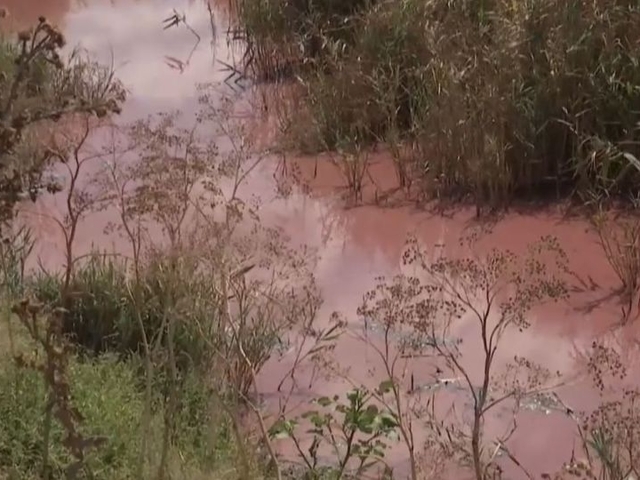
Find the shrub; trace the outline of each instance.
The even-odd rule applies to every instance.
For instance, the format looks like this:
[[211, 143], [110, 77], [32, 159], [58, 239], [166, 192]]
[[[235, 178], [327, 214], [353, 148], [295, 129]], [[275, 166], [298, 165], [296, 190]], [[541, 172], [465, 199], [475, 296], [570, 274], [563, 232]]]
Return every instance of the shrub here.
[[[147, 340], [151, 346], [150, 360], [162, 370], [169, 367], [168, 325], [170, 320], [175, 323], [172, 346], [177, 368], [182, 372], [195, 371], [209, 376], [211, 369], [218, 365], [221, 369], [216, 371], [215, 379], [232, 382], [245, 396], [252, 389], [252, 377], [244, 360], [237, 351], [234, 338], [236, 334], [241, 337], [245, 353], [257, 372], [274, 351], [281, 336], [286, 333], [287, 321], [297, 321], [287, 309], [295, 308], [297, 300], [286, 297], [290, 292], [258, 282], [247, 283], [239, 280], [232, 287], [241, 305], [235, 333], [220, 323], [221, 306], [211, 273], [190, 262], [187, 256], [172, 260], [168, 257], [156, 257], [146, 262], [140, 272], [139, 284], [135, 283], [124, 263], [96, 255], [76, 268], [66, 303], [61, 298], [63, 279], [59, 276], [46, 274], [30, 280], [30, 287], [38, 299], [53, 307], [64, 307], [63, 328], [66, 335], [83, 353], [95, 356], [106, 352], [118, 354], [122, 358], [145, 354], [143, 333], [139, 325], [143, 324]], [[262, 288], [272, 289], [257, 301], [252, 296]], [[277, 296], [282, 296], [282, 304], [275, 305]]]

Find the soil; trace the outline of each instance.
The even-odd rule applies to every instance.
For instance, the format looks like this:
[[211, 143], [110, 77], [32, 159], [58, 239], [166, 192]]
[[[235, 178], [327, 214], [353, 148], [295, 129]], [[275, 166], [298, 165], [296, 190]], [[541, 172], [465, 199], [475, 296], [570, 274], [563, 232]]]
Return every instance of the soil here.
[[[283, 158], [273, 155], [248, 181], [244, 191], [261, 197], [261, 214], [264, 222], [282, 226], [295, 241], [317, 247], [320, 259], [314, 272], [325, 300], [320, 315], [324, 322], [335, 310], [347, 317], [352, 334], [341, 338], [333, 357], [354, 383], [375, 386], [386, 379], [373, 348], [381, 339], [372, 331], [369, 344], [356, 337], [362, 332], [363, 320], [355, 314], [365, 292], [374, 286], [376, 276], [400, 273], [403, 246], [408, 234], [414, 234], [429, 248], [443, 248], [459, 255], [458, 239], [478, 224], [474, 208], [458, 207], [443, 214], [428, 204], [417, 204], [398, 192], [389, 155], [381, 151], [373, 154], [363, 202], [356, 206], [346, 196], [342, 177], [328, 155], [309, 157], [289, 155], [285, 159], [290, 170], [297, 166], [300, 174], [292, 195], [282, 199], [274, 193]], [[224, 41], [224, 15], [214, 15], [219, 37], [212, 43], [211, 20], [205, 2], [176, 0], [93, 2], [74, 6], [65, 1], [5, 1], [17, 23], [29, 23], [43, 13], [62, 25], [71, 46], [79, 41], [96, 59], [114, 63], [118, 75], [131, 92], [119, 122], [126, 122], [155, 113], [177, 109], [189, 116], [197, 110], [197, 83], [217, 83], [222, 96], [234, 93], [223, 81], [229, 74], [220, 61], [231, 64], [236, 53]], [[567, 384], [557, 390], [564, 403], [576, 410], [593, 407], [599, 396], [584, 377], [580, 354], [597, 338], [623, 346], [630, 366], [635, 360], [638, 321], [619, 327], [621, 307], [614, 291], [618, 284], [586, 219], [568, 216], [562, 206], [522, 213], [508, 213], [484, 227], [490, 227], [475, 251], [480, 254], [492, 248], [509, 249], [522, 256], [527, 245], [546, 235], [555, 236], [566, 251], [576, 276], [572, 281], [573, 290], [569, 300], [532, 311], [530, 328], [503, 338], [499, 356], [500, 365], [517, 355], [559, 372]], [[575, 444], [575, 426], [564, 411], [534, 411], [519, 413], [517, 431], [509, 443], [509, 450], [534, 477], [558, 470], [570, 457]], [[36, 254], [44, 267], [54, 268], [63, 262], [63, 236], [54, 219], [64, 215], [63, 194], [45, 196], [23, 207], [22, 218], [36, 229], [39, 241]], [[116, 219], [114, 209], [87, 217], [81, 224], [76, 245], [77, 255], [96, 247], [126, 254], [125, 242], [103, 232], [108, 222]], [[315, 395], [343, 394], [349, 387], [344, 378], [315, 378], [311, 369], [301, 369], [289, 411], [301, 411]], [[284, 394], [276, 388], [293, 361], [291, 354], [269, 362], [260, 373], [259, 386], [267, 411], [275, 413]], [[453, 332], [463, 340], [464, 364], [476, 375], [481, 353], [475, 321], [465, 317]], [[433, 381], [435, 368], [427, 358], [407, 363], [417, 385]], [[184, 26], [163, 30], [162, 20], [172, 15], [174, 10], [185, 13], [188, 24], [200, 36], [200, 40]], [[407, 454], [399, 447], [393, 449], [388, 459], [401, 478], [407, 471]], [[513, 463], [501, 459], [509, 478], [527, 478]], [[507, 425], [497, 414], [487, 425], [489, 437]], [[238, 110], [247, 113], [247, 92], [239, 96]], [[292, 453], [291, 445], [283, 440], [276, 447], [285, 454]], [[469, 472], [448, 472], [449, 478], [470, 478]], [[452, 395], [447, 401], [461, 405], [461, 397]], [[105, 138], [95, 137], [96, 145], [105, 142]], [[417, 433], [418, 440], [429, 432]]]

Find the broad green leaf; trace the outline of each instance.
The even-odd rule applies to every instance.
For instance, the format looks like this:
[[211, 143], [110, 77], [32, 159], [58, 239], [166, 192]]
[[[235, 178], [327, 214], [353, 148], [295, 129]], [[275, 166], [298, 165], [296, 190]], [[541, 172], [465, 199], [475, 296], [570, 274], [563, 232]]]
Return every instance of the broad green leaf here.
[[387, 379], [389, 380], [382, 381], [378, 387], [378, 391], [382, 394], [385, 394], [389, 392], [393, 389], [394, 385], [394, 381], [391, 379]]

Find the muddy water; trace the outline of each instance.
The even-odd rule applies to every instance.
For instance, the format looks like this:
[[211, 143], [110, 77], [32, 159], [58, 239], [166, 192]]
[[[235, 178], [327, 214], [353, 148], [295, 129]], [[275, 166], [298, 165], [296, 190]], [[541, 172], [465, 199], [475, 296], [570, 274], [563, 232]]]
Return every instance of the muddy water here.
[[[612, 325], [620, 319], [620, 306], [608, 295], [617, 282], [585, 220], [568, 217], [559, 209], [533, 214], [511, 214], [497, 222], [475, 247], [476, 253], [495, 247], [509, 249], [521, 255], [525, 254], [526, 246], [546, 235], [556, 236], [568, 255], [575, 278], [570, 279], [571, 297], [566, 301], [536, 309], [530, 315], [532, 327], [524, 332], [506, 335], [502, 340], [496, 359], [496, 373], [515, 356], [524, 357], [560, 374], [562, 385], [555, 390], [566, 405], [575, 410], [592, 409], [599, 399], [588, 380], [578, 374], [583, 364], [579, 358], [595, 338], [608, 338], [627, 352], [631, 370], [636, 362], [637, 347], [632, 340], [638, 327], [630, 326], [611, 334]], [[352, 313], [362, 300], [363, 292], [373, 287], [375, 275], [391, 275], [405, 270], [400, 261], [406, 235], [417, 235], [427, 248], [448, 250], [451, 255], [459, 254], [458, 239], [471, 229], [479, 227], [472, 209], [459, 209], [447, 217], [408, 205], [389, 207], [367, 204], [336, 213], [332, 250], [323, 250], [326, 269], [318, 272], [327, 300], [325, 316], [333, 309]], [[575, 423], [562, 411], [538, 411], [522, 411], [517, 417], [518, 428], [507, 446], [533, 476], [556, 471], [570, 456], [575, 445]], [[386, 377], [383, 366], [373, 347], [380, 344], [374, 333], [362, 340], [362, 319], [350, 315], [352, 337], [342, 339], [335, 352], [337, 363], [347, 371], [330, 381], [312, 382], [312, 370], [298, 377], [298, 385], [310, 384], [311, 388], [296, 388], [294, 408], [300, 412], [308, 408], [308, 401], [317, 396], [338, 394], [354, 385], [363, 384], [373, 388]], [[463, 365], [475, 382], [480, 382], [483, 357], [476, 318], [464, 317], [449, 333], [454, 337], [463, 339]], [[328, 162], [316, 164], [314, 159], [298, 159], [313, 192], [324, 198], [340, 198], [344, 192], [342, 178]], [[433, 361], [416, 360], [408, 363], [407, 368], [416, 385], [432, 384], [437, 377]], [[488, 417], [486, 429], [489, 440], [494, 435], [503, 435], [512, 416], [506, 411], [498, 410]], [[277, 378], [282, 366], [274, 363], [265, 369], [262, 389], [272, 402], [283, 395], [280, 391], [269, 390], [269, 380]], [[379, 170], [377, 185], [369, 185], [369, 189], [384, 191], [381, 183], [388, 181], [389, 173], [383, 157], [373, 159], [372, 171]], [[398, 473], [406, 473], [408, 468], [402, 453], [394, 450], [390, 457]], [[509, 462], [504, 462], [507, 478], [525, 478], [524, 474]], [[469, 422], [469, 404], [457, 398], [455, 402], [459, 411], [467, 409], [462, 420]], [[468, 474], [449, 471], [449, 478], [467, 478]], [[445, 396], [442, 414], [455, 401]], [[410, 387], [405, 377], [404, 388]]]
[[15, 30], [23, 28], [27, 28], [37, 22], [39, 17], [43, 16], [53, 24], [63, 28], [64, 17], [71, 7], [71, 0], [52, 0], [48, 1], [38, 0], [3, 0], [0, 5], [8, 10], [9, 15], [5, 21], [5, 25]]
[[[364, 206], [345, 210], [341, 178], [328, 161], [320, 161], [316, 169], [314, 159], [296, 159], [311, 187], [312, 196], [297, 192], [286, 199], [276, 199], [273, 175], [275, 159], [252, 177], [244, 192], [261, 196], [262, 219], [283, 226], [295, 240], [318, 248], [320, 254], [315, 273], [325, 299], [320, 318], [327, 319], [333, 310], [345, 313], [352, 333], [343, 337], [334, 352], [337, 363], [346, 370], [342, 377], [318, 378], [310, 368], [301, 369], [288, 411], [302, 411], [313, 396], [344, 393], [350, 383], [374, 386], [386, 378], [373, 348], [380, 340], [373, 331], [362, 332], [363, 320], [354, 315], [364, 292], [373, 286], [377, 275], [391, 275], [400, 271], [403, 244], [407, 234], [415, 234], [428, 246], [439, 245], [454, 251], [460, 236], [475, 224], [473, 211], [461, 209], [446, 217], [402, 202], [392, 205], [370, 201]], [[118, 74], [130, 92], [120, 123], [175, 108], [192, 115], [197, 106], [196, 83], [219, 81], [221, 94], [228, 94], [230, 89], [220, 83], [228, 74], [217, 60], [229, 61], [232, 54], [223, 38], [212, 44], [211, 19], [204, 3], [196, 1], [89, 2], [80, 6], [62, 2], [27, 2], [23, 0], [10, 5], [15, 22], [29, 22], [42, 10], [63, 27], [71, 45], [78, 42], [101, 61], [114, 63]], [[604, 338], [619, 317], [620, 307], [607, 296], [616, 282], [584, 220], [565, 218], [558, 210], [535, 214], [512, 214], [498, 222], [480, 244], [480, 250], [493, 246], [523, 252], [527, 244], [545, 235], [556, 235], [567, 252], [580, 279], [570, 300], [532, 313], [532, 327], [525, 332], [505, 337], [499, 353], [500, 363], [518, 354], [572, 379], [579, 365], [575, 352], [587, 347], [595, 337]], [[573, 423], [562, 412], [525, 412], [518, 415], [519, 428], [509, 443], [510, 450], [534, 476], [559, 469], [562, 462], [570, 458], [574, 437]], [[53, 218], [60, 219], [64, 211], [63, 196], [44, 197], [35, 205], [25, 205], [22, 217], [37, 230], [39, 242], [36, 254], [47, 268], [61, 265], [63, 237]], [[76, 255], [97, 247], [121, 251], [126, 248], [118, 238], [100, 233], [116, 213], [109, 210], [88, 218], [81, 224], [76, 243]], [[293, 361], [291, 353], [280, 360], [267, 363], [258, 380], [268, 410], [276, 412], [283, 394], [276, 387]], [[476, 326], [472, 318], [464, 318], [453, 333], [464, 340], [464, 364], [475, 378], [481, 357]], [[598, 399], [585, 381], [578, 379], [559, 389], [562, 399], [573, 408], [588, 408]], [[393, 186], [393, 177], [382, 155], [372, 159], [377, 186], [369, 186], [369, 201], [375, 189], [381, 192]], [[432, 362], [417, 359], [406, 365], [418, 386], [433, 382], [436, 374]], [[172, 15], [172, 8], [185, 13], [187, 21], [200, 39], [184, 26], [163, 31], [161, 20]], [[407, 473], [406, 455], [400, 447], [394, 448], [388, 460], [400, 475]], [[506, 424], [497, 414], [488, 424], [489, 437], [499, 432]], [[634, 325], [612, 335], [612, 341], [634, 338]], [[524, 478], [523, 472], [504, 462], [509, 478]], [[291, 453], [290, 445], [283, 441], [276, 446], [285, 454]], [[220, 18], [213, 18], [220, 33], [224, 28]], [[418, 441], [428, 433], [416, 427]], [[467, 474], [458, 472], [450, 478], [466, 478]], [[93, 142], [99, 146], [105, 139], [97, 136]], [[356, 337], [366, 334], [368, 341]]]

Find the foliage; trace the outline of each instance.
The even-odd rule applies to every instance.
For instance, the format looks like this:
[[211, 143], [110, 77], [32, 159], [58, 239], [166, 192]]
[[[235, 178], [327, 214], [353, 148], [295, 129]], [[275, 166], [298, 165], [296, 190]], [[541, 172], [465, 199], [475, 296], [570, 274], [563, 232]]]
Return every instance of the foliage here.
[[[83, 364], [75, 362], [72, 366], [72, 391], [77, 406], [82, 410], [85, 420], [84, 430], [89, 434], [103, 436], [106, 440], [104, 448], [90, 455], [89, 461], [96, 478], [114, 478], [117, 474], [124, 478], [133, 478], [131, 470], [137, 449], [137, 430], [142, 409], [142, 400], [136, 386], [137, 381], [133, 370], [125, 364], [106, 358], [98, 362]], [[42, 422], [45, 405], [46, 392], [44, 384], [36, 372], [8, 367], [0, 372], [4, 386], [0, 395], [0, 406], [3, 418], [0, 436], [1, 450], [0, 459], [3, 471], [12, 471], [21, 478], [28, 478], [35, 475], [42, 464]], [[63, 445], [64, 429], [55, 421], [51, 435], [51, 475], [55, 478], [62, 478], [64, 470], [71, 460]]]
[[[496, 472], [496, 464], [484, 432], [484, 425], [489, 414], [508, 403], [511, 410], [508, 423], [514, 423], [505, 435], [494, 440], [503, 449], [515, 430], [515, 414], [525, 399], [553, 387], [554, 376], [543, 367], [519, 356], [498, 367], [496, 358], [500, 353], [500, 346], [507, 336], [517, 334], [530, 326], [528, 314], [535, 306], [564, 298], [568, 292], [562, 275], [567, 272], [566, 257], [553, 238], [546, 238], [530, 246], [526, 255], [520, 257], [512, 252], [494, 249], [481, 258], [472, 253], [465, 257], [449, 257], [442, 253], [434, 255], [422, 248], [416, 238], [408, 240], [403, 262], [408, 272], [389, 279], [379, 278], [378, 287], [367, 293], [359, 313], [386, 332], [405, 332], [398, 349], [404, 354], [418, 358], [432, 357], [441, 373], [432, 388], [437, 396], [439, 388], [450, 384], [460, 389], [465, 401], [463, 408], [471, 413], [469, 425], [441, 419], [446, 428], [435, 428], [436, 443], [447, 445], [452, 457], [463, 465], [471, 467], [477, 480], [484, 480]], [[464, 358], [465, 348], [473, 348], [455, 335], [466, 325], [474, 329], [472, 339], [479, 351], [482, 367], [478, 376]]]
[[[256, 468], [251, 443], [242, 427], [240, 411], [248, 406], [258, 420], [268, 450], [270, 444], [258, 402], [256, 376], [267, 360], [281, 352], [276, 348], [287, 344], [287, 336], [300, 330], [304, 337], [311, 335], [319, 300], [307, 262], [312, 256], [289, 247], [281, 231], [261, 224], [255, 202], [244, 202], [237, 193], [257, 163], [248, 140], [224, 112], [212, 105], [202, 90], [203, 107], [190, 128], [181, 128], [177, 112], [141, 120], [123, 128], [107, 126], [113, 143], [96, 154], [87, 140], [100, 124], [85, 121], [81, 136], [64, 136], [64, 146], [56, 141], [54, 155], [64, 163], [69, 179], [64, 202], [66, 210], [53, 219], [65, 239], [65, 268], [61, 273], [47, 272], [20, 280], [20, 289], [44, 303], [35, 308], [27, 301], [17, 310], [32, 339], [41, 343], [50, 354], [43, 364], [24, 364], [41, 372], [49, 385], [48, 395], [64, 407], [45, 410], [43, 469], [50, 469], [51, 424], [64, 411], [68, 436], [75, 438], [81, 421], [79, 409], [69, 394], [67, 368], [71, 357], [97, 361], [104, 353], [115, 354], [120, 362], [135, 362], [144, 380], [143, 410], [141, 414], [135, 474], [139, 479], [155, 474], [160, 479], [173, 475], [176, 454], [180, 464], [198, 465], [198, 457], [213, 463], [217, 455], [216, 443], [233, 441], [241, 478], [249, 478]], [[131, 244], [133, 257], [125, 261], [98, 252], [76, 255], [76, 233], [83, 219], [92, 212], [115, 208], [116, 220], [106, 231], [120, 234]], [[232, 150], [220, 155], [215, 141], [201, 134], [213, 127], [232, 141]], [[20, 250], [11, 243], [7, 245], [7, 278], [13, 278], [15, 266], [20, 267]], [[88, 160], [109, 158], [88, 182], [84, 182]], [[92, 469], [82, 453], [76, 454], [80, 472]], [[35, 326], [43, 323], [53, 330], [43, 333]], [[218, 417], [208, 414], [209, 407], [223, 411]], [[43, 307], [43, 319], [30, 317]], [[209, 436], [203, 429], [217, 421]], [[181, 441], [193, 446], [181, 449]], [[319, 342], [325, 337], [318, 331]]]
[[[13, 307], [31, 349], [21, 348], [12, 365], [0, 361], [0, 474], [16, 478], [250, 478], [254, 475], [314, 479], [393, 477], [384, 452], [399, 438], [408, 450], [412, 480], [420, 479], [419, 448], [433, 447], [432, 465], [453, 460], [473, 469], [476, 480], [495, 478], [502, 473], [495, 456], [502, 451], [521, 469], [508, 447], [520, 407], [552, 390], [557, 376], [519, 355], [499, 366], [500, 345], [529, 327], [529, 314], [537, 305], [566, 297], [567, 256], [552, 238], [531, 247], [525, 256], [496, 249], [481, 257], [431, 256], [412, 238], [403, 257], [403, 274], [379, 282], [358, 311], [367, 324], [383, 330], [384, 342], [372, 344], [388, 378], [376, 388], [356, 387], [345, 396], [319, 397], [311, 410], [291, 419], [286, 403], [299, 386], [295, 373], [306, 359], [325, 367], [344, 322], [321, 329], [314, 324], [322, 300], [313, 278], [309, 252], [292, 248], [280, 230], [262, 224], [259, 199], [245, 200], [239, 189], [261, 161], [247, 134], [201, 90], [202, 109], [188, 128], [181, 127], [179, 113], [167, 113], [112, 130], [114, 145], [93, 157], [84, 151], [94, 124], [79, 113], [103, 116], [118, 110], [125, 93], [109, 71], [76, 54], [64, 63], [58, 55], [65, 39], [43, 19], [33, 32], [21, 32], [17, 45], [1, 44], [0, 149], [6, 180], [0, 187], [7, 220], [25, 187], [36, 196], [43, 167], [56, 160], [66, 164], [71, 181], [66, 193], [68, 211], [57, 223], [66, 238], [65, 271], [25, 278], [25, 261], [33, 245], [26, 230], [6, 235], [0, 249], [0, 274], [4, 302], [34, 294]], [[499, 206], [521, 192], [571, 188], [596, 199], [629, 192], [639, 182], [636, 137], [638, 92], [634, 24], [640, 12], [631, 2], [591, 2], [472, 0], [339, 1], [235, 0], [237, 19], [248, 37], [247, 66], [265, 80], [295, 74], [306, 96], [305, 120], [288, 133], [304, 134], [307, 147], [339, 150], [338, 166], [358, 202], [369, 162], [367, 146], [382, 141], [389, 145], [400, 187], [416, 184], [433, 194], [472, 194], [480, 205]], [[568, 464], [566, 471], [604, 480], [624, 480], [637, 470], [637, 391], [625, 388], [576, 422], [587, 462]], [[124, 261], [105, 254], [76, 255], [75, 231], [86, 214], [112, 207], [119, 218], [107, 233], [119, 232], [131, 245], [131, 258]], [[623, 224], [621, 237], [601, 218], [595, 220], [605, 254], [629, 295], [638, 289], [637, 223]], [[279, 419], [270, 427], [261, 406], [257, 378], [263, 367], [287, 349], [293, 362], [279, 386]], [[29, 136], [63, 118], [85, 121], [81, 138], [39, 146]], [[420, 365], [427, 353], [439, 375], [422, 396], [407, 360]], [[439, 417], [433, 405], [446, 388], [456, 390], [451, 409], [471, 414], [471, 422]], [[85, 191], [76, 181], [87, 158], [111, 159]], [[283, 473], [271, 440], [291, 441], [296, 453], [294, 469]], [[489, 414], [506, 411], [507, 434], [490, 439], [484, 430]], [[602, 366], [621, 366], [595, 347], [589, 365], [600, 381]], [[464, 349], [479, 348], [481, 373], [473, 374]], [[474, 346], [454, 335], [473, 327]], [[230, 150], [220, 151], [212, 130], [229, 141]], [[255, 442], [246, 423], [254, 424], [261, 441]], [[413, 436], [418, 421], [427, 440]]]
[[[315, 148], [335, 148], [346, 142], [385, 142], [394, 148], [401, 143], [411, 152], [399, 174], [399, 183], [406, 183], [406, 170], [428, 195], [472, 196], [479, 206], [501, 207], [517, 196], [577, 193], [583, 198], [603, 198], [631, 194], [640, 180], [637, 145], [638, 79], [637, 31], [634, 26], [640, 16], [640, 9], [634, 1], [586, 2], [555, 0], [513, 2], [505, 0], [451, 0], [368, 2], [334, 13], [331, 2], [312, 2], [310, 10], [296, 9], [293, 3], [276, 0], [238, 0], [238, 21], [249, 37], [249, 49], [270, 58], [289, 58], [295, 49], [305, 66], [296, 70], [305, 93], [310, 120], [295, 130], [305, 136], [304, 143], [309, 146], [309, 132], [316, 137]], [[300, 45], [315, 37], [323, 56], [322, 62]], [[311, 35], [306, 28], [289, 28], [293, 25], [319, 25]], [[332, 22], [319, 21], [329, 11]]]
[[36, 134], [62, 119], [78, 114], [92, 114], [102, 118], [111, 113], [118, 113], [125, 96], [124, 87], [115, 79], [112, 71], [92, 61], [76, 49], [66, 60], [62, 58], [60, 52], [66, 41], [64, 35], [41, 17], [39, 22], [33, 29], [20, 32], [15, 42], [2, 39], [0, 49], [0, 163], [2, 167], [0, 182], [1, 221], [5, 222], [12, 218], [15, 204], [27, 193], [34, 199], [42, 188], [51, 190], [57, 188], [52, 184], [42, 184], [42, 171], [54, 160], [45, 143], [36, 138]]
[[[87, 362], [72, 359], [70, 370], [71, 387], [74, 403], [84, 417], [81, 428], [87, 435], [104, 437], [105, 442], [101, 447], [88, 455], [87, 460], [95, 479], [136, 479], [136, 464], [140, 447], [140, 432], [144, 406], [144, 399], [135, 365], [106, 354]], [[12, 367], [3, 367], [0, 372], [3, 387], [0, 393], [0, 410], [3, 420], [0, 430], [0, 471], [13, 476], [8, 478], [36, 478], [42, 459], [42, 430], [46, 391], [43, 382], [36, 372]], [[207, 388], [193, 377], [186, 381], [174, 444], [183, 467], [203, 472], [222, 467], [229, 468], [235, 462], [232, 436], [229, 432], [229, 419], [219, 413], [215, 415]], [[52, 425], [50, 458], [52, 478], [63, 478], [64, 468], [71, 460], [63, 445], [64, 430], [57, 421]], [[161, 411], [157, 410], [153, 421], [155, 433], [161, 430]]]
[[[132, 353], [142, 353], [142, 334], [135, 315], [141, 314], [147, 335], [154, 341], [162, 341], [163, 317], [163, 300], [174, 285], [165, 283], [157, 274], [162, 265], [150, 265], [143, 273], [142, 299], [138, 304], [130, 297], [126, 264], [95, 254], [77, 268], [71, 287], [72, 297], [64, 302], [64, 331], [75, 343], [93, 355], [111, 352], [126, 357]], [[181, 282], [191, 295], [201, 295], [212, 300], [210, 305], [192, 313], [189, 321], [180, 322], [176, 336], [176, 353], [183, 367], [206, 367], [211, 358], [207, 358], [207, 347], [198, 330], [215, 322], [215, 297], [191, 275], [174, 279]], [[63, 306], [60, 294], [63, 281], [59, 275], [41, 275], [34, 281], [33, 288], [38, 298], [54, 307]]]
[[[319, 398], [313, 402], [322, 410], [311, 410], [302, 414], [299, 419], [282, 419], [274, 424], [269, 433], [275, 438], [290, 438], [294, 443], [302, 469], [302, 479], [326, 479], [361, 478], [383, 463], [388, 439], [397, 438], [397, 422], [393, 415], [377, 406], [371, 393], [363, 389], [355, 389], [346, 394], [346, 402], [341, 402], [339, 396]], [[310, 427], [307, 433], [311, 434], [312, 440], [307, 451], [303, 450], [297, 426], [302, 422], [308, 423]], [[322, 460], [323, 451], [327, 446], [334, 457], [328, 462]]]

